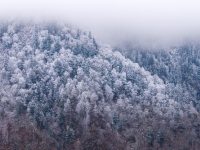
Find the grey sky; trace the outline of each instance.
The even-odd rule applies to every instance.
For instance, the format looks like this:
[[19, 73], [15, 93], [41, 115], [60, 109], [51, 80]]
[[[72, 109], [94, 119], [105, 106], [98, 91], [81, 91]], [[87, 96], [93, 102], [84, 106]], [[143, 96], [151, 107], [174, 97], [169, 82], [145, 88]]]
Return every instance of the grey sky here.
[[56, 18], [63, 18], [81, 28], [91, 30], [94, 36], [96, 36], [102, 43], [115, 44], [128, 39], [141, 39], [141, 41], [150, 41], [150, 43], [155, 41], [164, 42], [178, 41], [185, 37], [192, 38], [196, 38], [200, 37], [200, 0], [70, 0], [72, 1], [66, 0], [0, 0], [0, 16], [10, 18], [16, 16], [31, 17], [35, 16], [39, 17]]

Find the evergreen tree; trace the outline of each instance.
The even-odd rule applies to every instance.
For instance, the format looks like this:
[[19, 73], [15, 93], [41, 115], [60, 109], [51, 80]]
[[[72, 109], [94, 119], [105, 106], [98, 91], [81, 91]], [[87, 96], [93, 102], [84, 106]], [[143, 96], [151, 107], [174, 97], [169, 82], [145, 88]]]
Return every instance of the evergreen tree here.
[[162, 145], [164, 142], [164, 134], [162, 130], [159, 130], [158, 134], [157, 135], [157, 141], [162, 147]]
[[51, 46], [52, 42], [51, 37], [48, 35], [46, 39], [43, 41], [42, 50], [45, 51], [45, 50], [50, 51], [51, 50]]
[[54, 48], [55, 52], [59, 53], [59, 52], [61, 48], [61, 44], [60, 46], [59, 42], [56, 42], [55, 46], [54, 44]]
[[152, 127], [148, 127], [147, 129], [147, 133], [146, 138], [147, 136], [147, 141], [148, 145], [153, 146], [154, 141], [153, 130], [152, 132]]
[[67, 144], [73, 144], [75, 141], [75, 134], [74, 130], [70, 127], [69, 128], [68, 126], [67, 131], [64, 131], [62, 136]]

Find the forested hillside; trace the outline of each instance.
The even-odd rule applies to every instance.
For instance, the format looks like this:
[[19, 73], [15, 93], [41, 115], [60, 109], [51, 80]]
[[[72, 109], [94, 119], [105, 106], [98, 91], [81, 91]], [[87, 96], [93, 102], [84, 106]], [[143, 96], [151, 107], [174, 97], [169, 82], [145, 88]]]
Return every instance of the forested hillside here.
[[198, 149], [200, 146], [200, 132], [199, 101], [200, 97], [199, 84], [200, 75], [199, 64], [199, 45], [186, 45], [175, 48], [168, 51], [156, 51], [132, 50], [126, 54], [122, 48], [113, 49], [108, 45], [99, 44], [95, 39], [90, 32], [82, 30], [71, 25], [59, 22], [9, 21], [1, 21], [0, 28], [0, 149], [61, 149], [72, 150], [76, 149], [91, 150], [122, 150], [177, 149], [183, 150], [188, 149]]
[[[160, 79], [162, 79], [165, 84], [171, 84], [174, 86], [179, 86], [180, 93], [183, 93], [188, 92], [190, 97], [190, 102], [191, 100], [199, 113], [200, 111], [199, 101], [200, 99], [200, 83], [199, 85], [200, 79], [200, 47], [199, 43], [195, 42], [188, 42], [183, 44], [175, 47], [171, 47], [163, 49], [150, 50], [148, 49], [135, 47], [128, 45], [121, 46], [114, 49], [121, 52], [130, 59], [134, 62], [137, 63], [146, 70], [150, 72], [151, 72], [152, 75], [158, 75]], [[182, 97], [183, 96], [179, 96], [180, 102]]]

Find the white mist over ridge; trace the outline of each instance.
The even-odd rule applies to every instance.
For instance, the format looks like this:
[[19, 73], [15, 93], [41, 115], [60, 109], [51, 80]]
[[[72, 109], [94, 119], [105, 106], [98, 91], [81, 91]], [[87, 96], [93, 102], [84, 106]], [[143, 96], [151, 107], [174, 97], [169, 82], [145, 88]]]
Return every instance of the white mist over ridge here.
[[126, 1], [112, 0], [107, 1], [105, 0], [97, 1], [87, 0], [83, 1], [79, 0], [70, 1], [58, 0], [45, 0], [41, 1], [37, 0], [33, 1], [31, 0], [27, 1], [23, 0], [1, 0], [0, 5], [0, 17], [7, 18], [17, 17], [28, 18], [37, 17], [35, 18], [56, 19], [62, 19], [74, 24], [84, 29], [90, 30], [97, 39], [103, 43], [107, 43], [115, 46], [122, 43], [127, 40], [131, 42], [139, 41], [141, 44], [145, 43], [148, 45], [166, 45], [179, 42], [186, 39], [198, 39], [200, 35], [200, 10], [198, 7], [200, 2], [196, 0], [187, 1], [185, 0], [172, 0], [164, 1], [154, 0], [148, 1], [144, 0], [140, 1], [136, 1], [124, 0]]

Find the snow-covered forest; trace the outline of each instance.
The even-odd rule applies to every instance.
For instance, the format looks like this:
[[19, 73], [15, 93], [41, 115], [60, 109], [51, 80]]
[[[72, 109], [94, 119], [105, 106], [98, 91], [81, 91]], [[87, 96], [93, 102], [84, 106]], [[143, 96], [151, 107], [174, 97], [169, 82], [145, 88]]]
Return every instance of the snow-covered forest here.
[[75, 150], [141, 150], [158, 149], [162, 150], [175, 149], [183, 150], [190, 149], [198, 149], [200, 146], [200, 106], [199, 102], [200, 98], [200, 61], [199, 44], [193, 44], [189, 43], [164, 50], [151, 51], [143, 49], [136, 49], [132, 47], [121, 47], [113, 48], [108, 45], [99, 44], [97, 40], [93, 37], [91, 32], [82, 30], [69, 24], [58, 22], [11, 21], [1, 21], [0, 26], [0, 149], [44, 149]]

